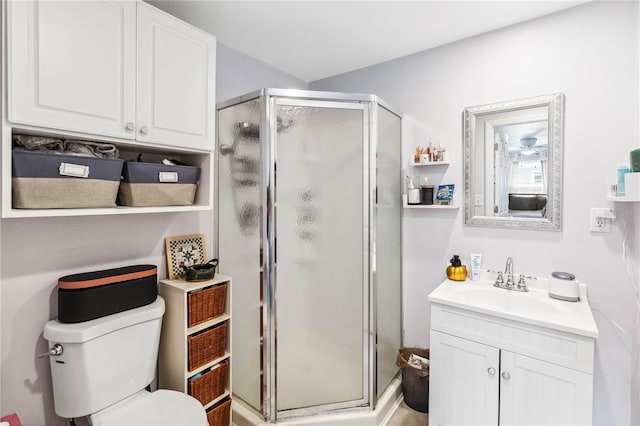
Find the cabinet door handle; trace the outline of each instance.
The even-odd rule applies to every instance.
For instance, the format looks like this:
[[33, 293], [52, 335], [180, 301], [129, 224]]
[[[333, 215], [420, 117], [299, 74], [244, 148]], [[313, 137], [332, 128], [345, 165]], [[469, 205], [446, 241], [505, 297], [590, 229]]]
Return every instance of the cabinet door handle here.
[[494, 375], [495, 373], [495, 369], [493, 367], [489, 367], [487, 370], [487, 371], [490, 375]]
[[135, 130], [135, 126], [134, 123], [130, 122], [128, 122], [125, 127], [125, 128], [127, 131], [131, 131]]
[[143, 136], [144, 135], [148, 134], [148, 128], [147, 126], [143, 126], [140, 128], [140, 132]]
[[510, 374], [508, 372], [504, 372], [503, 371], [502, 376], [504, 380], [509, 380], [510, 378]]

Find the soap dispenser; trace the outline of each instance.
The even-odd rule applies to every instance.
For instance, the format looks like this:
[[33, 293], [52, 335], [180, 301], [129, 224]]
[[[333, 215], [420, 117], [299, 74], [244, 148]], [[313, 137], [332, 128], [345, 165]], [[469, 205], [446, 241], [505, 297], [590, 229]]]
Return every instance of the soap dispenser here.
[[467, 270], [465, 265], [462, 265], [460, 260], [459, 255], [453, 255], [453, 257], [450, 261], [451, 265], [448, 266], [446, 271], [448, 279], [455, 281], [465, 281], [467, 276]]

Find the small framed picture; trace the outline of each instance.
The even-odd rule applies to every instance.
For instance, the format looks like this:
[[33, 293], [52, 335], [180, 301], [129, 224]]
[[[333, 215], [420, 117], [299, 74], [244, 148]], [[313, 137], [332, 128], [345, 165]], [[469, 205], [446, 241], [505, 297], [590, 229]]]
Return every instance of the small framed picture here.
[[436, 203], [442, 205], [450, 205], [453, 199], [454, 189], [454, 184], [447, 184], [445, 185], [439, 185], [436, 195], [436, 201], [449, 201], [449, 203]]
[[187, 268], [194, 265], [206, 263], [206, 248], [203, 234], [188, 235], [165, 238], [168, 278], [171, 280], [184, 277], [186, 273]]

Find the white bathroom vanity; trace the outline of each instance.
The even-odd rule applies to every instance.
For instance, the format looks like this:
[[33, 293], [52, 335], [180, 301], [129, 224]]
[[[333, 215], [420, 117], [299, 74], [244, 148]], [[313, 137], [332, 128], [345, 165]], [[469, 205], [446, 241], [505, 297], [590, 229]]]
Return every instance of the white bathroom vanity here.
[[586, 295], [586, 286], [580, 284], [580, 302], [566, 302], [550, 298], [547, 293], [548, 280], [540, 278], [527, 278], [529, 292], [521, 292], [494, 287], [484, 270], [481, 280], [458, 282], [446, 280], [429, 295], [431, 306], [431, 356], [429, 418], [430, 425], [462, 425], [473, 424], [496, 425], [586, 425], [592, 423], [592, 411], [594, 348], [598, 332]]

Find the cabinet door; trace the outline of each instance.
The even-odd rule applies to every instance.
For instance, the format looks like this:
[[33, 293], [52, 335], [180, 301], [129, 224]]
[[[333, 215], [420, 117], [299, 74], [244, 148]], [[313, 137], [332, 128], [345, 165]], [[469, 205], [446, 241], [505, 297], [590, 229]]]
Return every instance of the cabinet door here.
[[50, 128], [133, 139], [135, 116], [135, 24], [135, 3], [127, 2], [93, 0], [89, 1], [12, 1], [7, 3], [8, 20], [8, 118], [10, 122]]
[[500, 425], [590, 425], [592, 421], [592, 387], [593, 377], [588, 374], [506, 351], [502, 351], [501, 358], [500, 411]]
[[196, 29], [144, 3], [138, 3], [138, 29], [137, 140], [176, 146], [210, 150], [214, 149], [215, 85], [215, 38]]
[[431, 330], [430, 364], [429, 425], [468, 425], [472, 424], [491, 425], [498, 425], [499, 369], [500, 365], [499, 350], [492, 347]]

